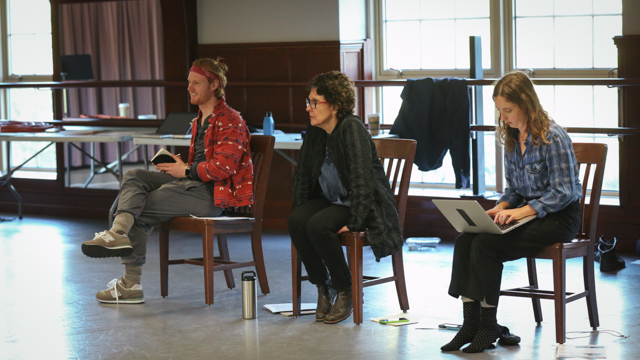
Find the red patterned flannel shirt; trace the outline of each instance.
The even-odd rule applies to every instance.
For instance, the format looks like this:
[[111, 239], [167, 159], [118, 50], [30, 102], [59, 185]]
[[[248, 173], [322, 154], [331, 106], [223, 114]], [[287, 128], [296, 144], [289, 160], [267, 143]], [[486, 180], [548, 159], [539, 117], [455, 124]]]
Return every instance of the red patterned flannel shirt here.
[[[213, 196], [215, 205], [222, 208], [247, 206], [253, 204], [253, 166], [250, 151], [250, 133], [245, 122], [237, 111], [227, 105], [224, 98], [220, 98], [209, 119], [210, 125], [206, 131], [204, 140], [206, 161], [200, 163], [197, 168], [198, 175], [203, 182], [215, 181]], [[194, 163], [195, 157], [194, 143], [196, 138], [197, 126], [192, 126], [192, 133], [188, 164]], [[198, 118], [204, 115], [200, 111]]]

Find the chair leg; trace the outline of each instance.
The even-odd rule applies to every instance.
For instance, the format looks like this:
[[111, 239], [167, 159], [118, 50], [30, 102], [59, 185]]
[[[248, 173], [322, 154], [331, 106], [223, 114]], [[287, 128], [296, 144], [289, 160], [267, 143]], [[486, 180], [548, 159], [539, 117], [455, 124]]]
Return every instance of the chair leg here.
[[213, 289], [214, 287], [214, 252], [213, 233], [212, 229], [207, 228], [202, 234], [203, 250], [204, 275], [205, 295], [205, 301], [208, 306], [214, 303]]
[[266, 295], [270, 293], [266, 272], [266, 268], [265, 266], [262, 245], [260, 229], [253, 231], [251, 237], [253, 257], [256, 264], [256, 270], [260, 286], [262, 293]]
[[563, 344], [566, 340], [566, 257], [563, 251], [558, 251], [553, 257], [554, 289], [555, 316], [556, 328], [556, 343]]
[[362, 240], [358, 238], [351, 242], [348, 247], [349, 248], [349, 261], [352, 279], [353, 314], [353, 319], [355, 324], [359, 324], [363, 323], [363, 247]]
[[400, 306], [401, 309], [406, 312], [409, 308], [406, 286], [403, 264], [403, 257], [402, 248], [392, 255], [392, 263], [395, 280], [395, 284]]
[[583, 277], [584, 281], [585, 289], [587, 293], [586, 299], [589, 319], [591, 327], [595, 330], [599, 327], [599, 318], [597, 304], [595, 283], [594, 266], [594, 260], [588, 256], [583, 257]]
[[291, 247], [292, 275], [292, 308], [294, 317], [300, 316], [301, 312], [301, 260], [292, 242]]
[[[228, 247], [227, 238], [225, 234], [217, 234], [218, 246], [219, 251], [220, 255], [220, 259], [223, 260], [229, 261], [230, 257]], [[227, 285], [229, 289], [235, 288], [235, 282], [233, 276], [232, 269], [227, 269], [229, 270], [224, 270], [224, 273]]]
[[[538, 284], [537, 275], [536, 263], [534, 258], [527, 258], [527, 263], [529, 282], [530, 286], [535, 289], [539, 288]], [[535, 321], [539, 325], [542, 323], [543, 319], [540, 300], [539, 298], [532, 298], [532, 303]]]
[[159, 227], [159, 240], [160, 262], [160, 270], [161, 292], [161, 296], [164, 297], [168, 296], [168, 278], [169, 256], [169, 230], [165, 224], [161, 223]]

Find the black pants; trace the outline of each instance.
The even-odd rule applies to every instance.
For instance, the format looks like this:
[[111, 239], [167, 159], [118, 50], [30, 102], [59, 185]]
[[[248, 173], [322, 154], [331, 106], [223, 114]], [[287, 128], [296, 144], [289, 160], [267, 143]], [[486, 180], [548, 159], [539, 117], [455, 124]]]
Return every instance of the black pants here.
[[561, 211], [549, 214], [543, 218], [537, 218], [505, 234], [499, 235], [483, 233], [463, 233], [455, 240], [451, 281], [449, 289], [449, 294], [454, 297], [463, 296], [479, 301], [485, 300], [489, 305], [497, 305], [499, 297], [503, 262], [519, 259], [533, 254], [543, 247], [559, 242], [568, 242], [575, 238], [581, 222], [580, 206], [579, 201], [571, 204]]
[[315, 198], [296, 208], [291, 215], [287, 224], [291, 239], [305, 266], [310, 282], [317, 285], [325, 283], [330, 277], [333, 288], [337, 290], [343, 290], [351, 286], [351, 274], [336, 232], [346, 225], [350, 217], [350, 209], [345, 206], [333, 205], [327, 200], [323, 198]]

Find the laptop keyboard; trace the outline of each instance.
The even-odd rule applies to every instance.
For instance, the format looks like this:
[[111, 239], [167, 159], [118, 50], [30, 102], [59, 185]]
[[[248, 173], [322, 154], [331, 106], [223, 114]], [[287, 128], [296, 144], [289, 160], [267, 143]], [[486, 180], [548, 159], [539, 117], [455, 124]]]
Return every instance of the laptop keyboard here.
[[498, 224], [498, 227], [502, 230], [506, 230], [514, 226], [518, 223], [518, 220], [515, 220], [507, 224]]

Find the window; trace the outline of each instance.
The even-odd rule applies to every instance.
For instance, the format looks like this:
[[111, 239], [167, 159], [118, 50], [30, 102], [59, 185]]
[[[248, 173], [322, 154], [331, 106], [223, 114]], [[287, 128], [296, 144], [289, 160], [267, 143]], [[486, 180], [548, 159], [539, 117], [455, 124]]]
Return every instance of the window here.
[[[0, 15], [2, 16], [1, 31], [6, 40], [2, 42], [3, 46], [1, 50], [3, 67], [2, 72], [2, 81], [10, 82], [51, 81], [53, 72], [52, 49], [50, 4], [48, 0], [3, 0]], [[52, 91], [48, 89], [24, 88], [7, 90], [4, 96], [6, 100], [4, 108], [0, 110], [0, 114], [4, 118], [29, 121], [48, 120], [53, 119]], [[56, 160], [55, 147], [51, 147], [24, 166], [22, 171], [16, 172], [15, 177], [55, 178]], [[11, 142], [11, 165], [19, 165], [37, 151], [46, 145], [46, 143], [28, 142]]]
[[[375, 0], [377, 20], [377, 79], [395, 79], [399, 70], [408, 78], [457, 76], [469, 77], [468, 36], [482, 36], [482, 59], [485, 78], [497, 78], [510, 71], [517, 69], [528, 71], [532, 78], [607, 77], [617, 65], [617, 53], [612, 38], [622, 33], [622, 0], [454, 0], [446, 1], [424, 0]], [[545, 110], [562, 126], [589, 127], [618, 127], [618, 89], [601, 86], [536, 86]], [[589, 134], [571, 134], [575, 142], [606, 142], [609, 146], [604, 191], [618, 192], [618, 138]], [[455, 178], [447, 155], [440, 169], [425, 173], [414, 168], [413, 182], [415, 186], [453, 188]], [[487, 187], [501, 190], [502, 168], [496, 169], [496, 156], [502, 156], [492, 133], [485, 132], [485, 176]], [[392, 124], [402, 103], [400, 96], [403, 87], [387, 86], [380, 89], [382, 124]], [[483, 89], [484, 124], [495, 124], [496, 116], [491, 96], [493, 88], [486, 85]]]

